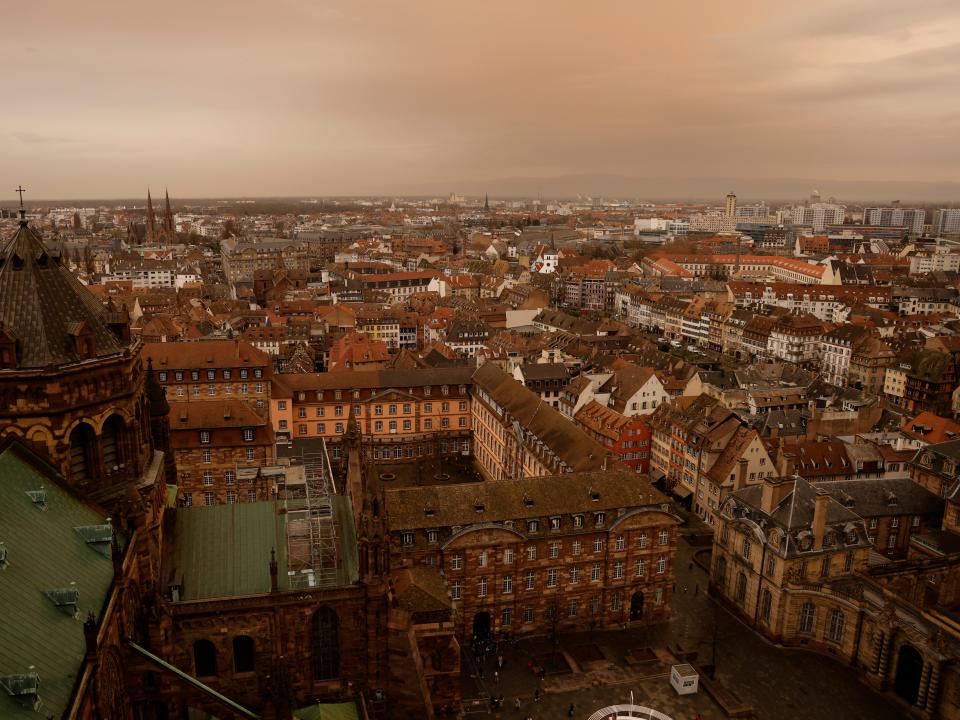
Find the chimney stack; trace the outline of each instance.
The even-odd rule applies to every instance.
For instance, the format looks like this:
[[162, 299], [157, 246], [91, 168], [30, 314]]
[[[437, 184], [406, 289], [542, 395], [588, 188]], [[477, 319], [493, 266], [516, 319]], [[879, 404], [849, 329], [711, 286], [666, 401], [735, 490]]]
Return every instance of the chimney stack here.
[[820, 550], [823, 546], [824, 534], [826, 524], [829, 495], [825, 490], [817, 488], [814, 503], [814, 509], [812, 530], [814, 538], [814, 549]]
[[795, 480], [791, 478], [768, 477], [763, 480], [761, 495], [761, 510], [766, 514], [771, 514], [784, 497], [795, 489]]

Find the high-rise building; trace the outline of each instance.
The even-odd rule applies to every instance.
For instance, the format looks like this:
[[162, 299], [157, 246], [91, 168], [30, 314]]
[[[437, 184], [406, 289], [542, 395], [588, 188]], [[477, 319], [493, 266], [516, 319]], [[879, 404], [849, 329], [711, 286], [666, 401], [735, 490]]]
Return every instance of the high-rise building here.
[[864, 209], [863, 218], [863, 225], [885, 227], [906, 227], [910, 233], [919, 235], [923, 233], [926, 214], [923, 208], [910, 208], [890, 207], [882, 208], [874, 207]]
[[949, 208], [936, 211], [933, 225], [935, 234], [940, 235], [951, 235], [960, 234], [960, 208]]
[[828, 225], [838, 225], [843, 223], [845, 215], [845, 206], [818, 202], [807, 206], [794, 207], [792, 220], [795, 225], [811, 226], [814, 231], [821, 231]]
[[737, 202], [736, 201], [736, 196], [732, 191], [726, 195], [725, 214], [726, 217], [734, 217], [736, 213]]

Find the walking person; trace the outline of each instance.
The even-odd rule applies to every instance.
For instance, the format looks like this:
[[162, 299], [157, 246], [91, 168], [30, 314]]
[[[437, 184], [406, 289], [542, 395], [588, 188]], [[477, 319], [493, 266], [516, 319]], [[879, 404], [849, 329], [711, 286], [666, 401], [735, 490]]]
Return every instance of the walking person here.
[[534, 701], [535, 703], [539, 703], [540, 699], [540, 692], [539, 688], [536, 688], [534, 694]]
[[575, 706], [574, 703], [570, 703], [567, 713], [568, 718], [572, 718], [574, 715]]

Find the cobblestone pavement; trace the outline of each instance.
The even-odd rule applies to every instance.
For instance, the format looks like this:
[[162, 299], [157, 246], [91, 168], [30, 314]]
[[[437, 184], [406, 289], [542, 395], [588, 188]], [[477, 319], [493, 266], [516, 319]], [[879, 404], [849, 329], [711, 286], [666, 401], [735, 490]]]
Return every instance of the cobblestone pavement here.
[[[704, 720], [720, 720], [727, 716], [702, 688], [697, 695], [678, 697], [670, 686], [665, 665], [644, 671], [626, 667], [625, 654], [630, 648], [647, 647], [656, 649], [681, 647], [698, 653], [697, 663], [709, 663], [713, 653], [714, 625], [716, 629], [716, 678], [752, 707], [759, 720], [891, 720], [905, 718], [905, 712], [889, 695], [880, 695], [861, 682], [855, 670], [831, 658], [809, 652], [781, 649], [765, 641], [706, 594], [707, 573], [695, 564], [690, 568], [694, 550], [681, 540], [678, 549], [677, 585], [672, 622], [652, 628], [602, 631], [561, 635], [556, 649], [569, 653], [580, 645], [596, 644], [609, 662], [602, 671], [581, 674], [549, 675], [541, 682], [528, 664], [532, 657], [551, 653], [554, 644], [544, 638], [524, 640], [503, 649], [504, 671], [496, 673], [496, 653], [488, 655], [482, 663], [482, 679], [478, 665], [472, 657], [464, 657], [463, 692], [467, 717], [558, 719], [568, 717], [569, 704], [574, 703], [574, 718], [582, 720], [603, 706], [627, 702], [632, 689], [636, 704], [647, 705], [670, 715], [676, 720], [693, 720], [699, 712]], [[491, 710], [484, 698], [504, 696], [502, 708]], [[540, 702], [534, 702], [534, 691], [540, 688]], [[521, 699], [520, 711], [514, 708], [515, 697]]]

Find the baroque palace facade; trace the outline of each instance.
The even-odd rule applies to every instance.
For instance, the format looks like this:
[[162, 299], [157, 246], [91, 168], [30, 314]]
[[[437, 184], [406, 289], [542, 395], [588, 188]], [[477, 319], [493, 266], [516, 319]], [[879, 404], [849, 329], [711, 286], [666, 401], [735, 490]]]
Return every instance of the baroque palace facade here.
[[[960, 557], [922, 553], [925, 532], [912, 535], [909, 558], [887, 562], [872, 552], [872, 523], [862, 516], [876, 513], [868, 501], [857, 501], [837, 488], [844, 483], [812, 484], [798, 477], [766, 478], [762, 484], [733, 491], [721, 503], [711, 559], [710, 590], [754, 629], [776, 643], [831, 654], [857, 668], [867, 682], [880, 690], [890, 690], [902, 703], [907, 715], [929, 718], [954, 718], [960, 716], [960, 630], [952, 611], [960, 600]], [[875, 502], [906, 528], [913, 524], [909, 509], [897, 515], [898, 497], [881, 489]], [[848, 484], [862, 485], [874, 482], [879, 489], [883, 481], [859, 480]]]

